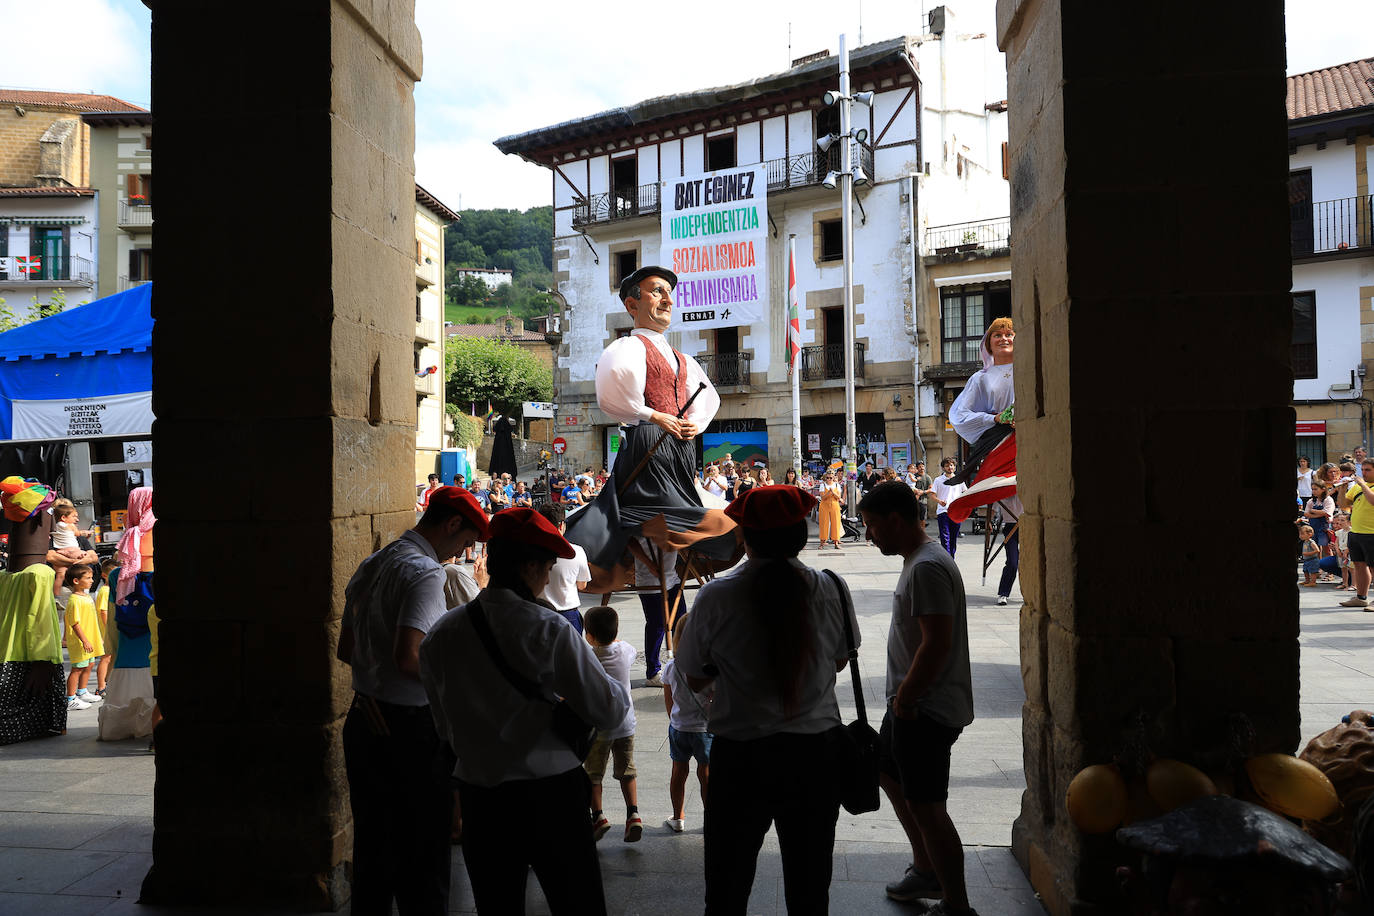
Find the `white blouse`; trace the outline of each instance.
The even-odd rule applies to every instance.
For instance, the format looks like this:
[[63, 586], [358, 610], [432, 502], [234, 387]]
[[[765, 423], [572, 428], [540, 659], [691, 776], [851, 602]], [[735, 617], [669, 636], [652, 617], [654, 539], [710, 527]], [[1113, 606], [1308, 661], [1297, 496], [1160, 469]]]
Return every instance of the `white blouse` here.
[[[601, 354], [596, 367], [596, 390], [599, 408], [610, 417], [622, 423], [635, 423], [649, 420], [654, 412], [643, 400], [647, 377], [645, 348], [641, 342], [625, 337], [612, 342]], [[696, 360], [684, 353], [683, 358], [688, 396], [692, 395], [703, 382], [705, 386], [684, 416], [702, 429], [713, 419], [720, 407], [720, 397]], [[643, 337], [657, 348], [669, 366], [676, 372], [676, 359], [664, 336], [652, 330], [637, 328], [631, 334]]]

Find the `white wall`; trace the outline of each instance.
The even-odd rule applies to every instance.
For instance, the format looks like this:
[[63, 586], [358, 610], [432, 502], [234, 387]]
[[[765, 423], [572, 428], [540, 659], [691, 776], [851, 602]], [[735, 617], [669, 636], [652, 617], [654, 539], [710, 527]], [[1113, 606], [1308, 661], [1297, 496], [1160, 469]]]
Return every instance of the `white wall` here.
[[[33, 311], [35, 296], [40, 304], [48, 304], [54, 289], [62, 289], [67, 309], [94, 300], [103, 293], [98, 286], [98, 241], [97, 202], [95, 197], [56, 197], [52, 198], [4, 198], [0, 206], [5, 215], [26, 218], [82, 219], [80, 224], [67, 226], [69, 256], [86, 260], [87, 265], [80, 265], [80, 270], [88, 274], [88, 280], [18, 282], [16, 273], [10, 273], [10, 280], [0, 280], [0, 296], [17, 317], [25, 317]], [[8, 258], [30, 255], [31, 226], [0, 225], [0, 233], [6, 233], [8, 238]], [[74, 263], [72, 267], [74, 275], [79, 267]]]
[[1356, 145], [1346, 145], [1343, 139], [1335, 139], [1328, 142], [1325, 149], [1319, 151], [1314, 144], [1301, 145], [1297, 152], [1290, 156], [1290, 171], [1310, 169], [1312, 173], [1314, 203], [1356, 196]]
[[[1374, 285], [1374, 262], [1369, 259], [1352, 259], [1293, 265], [1293, 291], [1314, 290], [1316, 296], [1318, 377], [1314, 379], [1299, 379], [1294, 381], [1294, 398], [1299, 400], [1328, 398], [1330, 385], [1350, 383], [1350, 371], [1359, 365], [1361, 357], [1361, 337], [1364, 326], [1360, 322], [1359, 287]], [[1366, 383], [1374, 384], [1373, 378]]]

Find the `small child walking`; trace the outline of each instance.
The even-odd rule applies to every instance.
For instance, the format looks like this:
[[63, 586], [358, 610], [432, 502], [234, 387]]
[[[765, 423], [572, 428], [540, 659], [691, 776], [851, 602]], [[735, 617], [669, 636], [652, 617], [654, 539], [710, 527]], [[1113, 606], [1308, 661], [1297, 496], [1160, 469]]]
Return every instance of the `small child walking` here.
[[1298, 529], [1302, 543], [1302, 556], [1303, 570], [1305, 578], [1301, 585], [1307, 587], [1313, 587], [1317, 586], [1316, 577], [1318, 572], [1321, 555], [1321, 549], [1315, 542], [1313, 528], [1309, 525], [1303, 525]]
[[[669, 716], [668, 742], [671, 767], [669, 790], [673, 813], [667, 824], [670, 830], [679, 834], [685, 830], [686, 785], [692, 760], [696, 761], [702, 804], [706, 803], [709, 778], [709, 760], [713, 737], [708, 730], [709, 709], [713, 698], [713, 686], [703, 693], [692, 692], [685, 676], [677, 671], [674, 661], [670, 660], [663, 668], [662, 677], [665, 702]], [[678, 618], [673, 631], [673, 645], [680, 645], [687, 624], [688, 614]]]
[[64, 583], [72, 590], [67, 602], [66, 625], [66, 638], [71, 667], [67, 680], [67, 702], [69, 710], [82, 710], [101, 700], [100, 696], [89, 693], [86, 686], [94, 663], [104, 654], [95, 606], [89, 592], [94, 582], [94, 573], [89, 565], [77, 564], [68, 567]]
[[[636, 720], [632, 705], [620, 725], [610, 730], [599, 730], [584, 765], [592, 784], [592, 819], [594, 840], [599, 841], [610, 829], [609, 819], [604, 815], [602, 786], [608, 758], [613, 758], [613, 778], [618, 781], [627, 808], [624, 842], [637, 842], [642, 838], [643, 826], [637, 805], [636, 771], [633, 756]], [[629, 669], [636, 655], [634, 647], [618, 639], [618, 616], [614, 608], [599, 606], [587, 610], [584, 620], [585, 637], [608, 675], [623, 684], [628, 692], [630, 680]]]

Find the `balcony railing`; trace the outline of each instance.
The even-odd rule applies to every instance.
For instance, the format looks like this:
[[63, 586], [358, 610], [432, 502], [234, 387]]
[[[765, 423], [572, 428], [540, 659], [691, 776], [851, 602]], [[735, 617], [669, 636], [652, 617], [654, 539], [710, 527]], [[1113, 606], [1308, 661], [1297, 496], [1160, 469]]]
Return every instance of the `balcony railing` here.
[[[767, 160], [768, 191], [773, 192], [820, 185], [829, 171], [839, 171], [842, 158], [840, 144], [836, 143], [823, 153], [816, 149], [799, 155]], [[873, 178], [873, 152], [870, 146], [859, 143], [851, 156], [851, 164], [861, 164], [869, 178]]]
[[130, 202], [121, 198], [118, 202], [118, 226], [123, 227], [151, 227], [153, 222], [153, 211], [151, 205], [146, 202]]
[[132, 279], [122, 275], [117, 277], [117, 292], [123, 292], [133, 288], [153, 281], [149, 279]]
[[438, 376], [434, 374], [425, 374], [427, 375], [415, 377], [415, 390], [418, 395], [429, 397], [437, 396], [439, 392], [439, 387]]
[[93, 268], [90, 260], [76, 256], [64, 255], [60, 256], [20, 256], [0, 257], [0, 280], [41, 285], [52, 285], [60, 283], [93, 283]]
[[[831, 345], [807, 347], [802, 349], [802, 381], [819, 381], [845, 378], [845, 360], [844, 347], [841, 343]], [[864, 343], [855, 342], [854, 369], [856, 379], [864, 379]]]
[[415, 339], [421, 341], [428, 343], [438, 343], [439, 337], [438, 322], [434, 319], [425, 319], [421, 318], [416, 320], [416, 324]]
[[742, 353], [716, 353], [696, 357], [698, 362], [713, 385], [720, 386], [748, 386], [750, 382], [751, 355]]
[[576, 204], [573, 214], [573, 226], [580, 227], [596, 223], [603, 223], [656, 214], [660, 211], [659, 183], [653, 183], [632, 187], [619, 188], [607, 193], [592, 195]]
[[944, 255], [970, 251], [1007, 249], [1010, 242], [1010, 217], [1003, 217], [928, 227], [925, 236], [925, 254]]
[[1374, 241], [1374, 218], [1373, 197], [1365, 195], [1341, 199], [1313, 202], [1309, 207], [1302, 203], [1293, 205], [1290, 221], [1293, 258], [1358, 249], [1369, 249]]

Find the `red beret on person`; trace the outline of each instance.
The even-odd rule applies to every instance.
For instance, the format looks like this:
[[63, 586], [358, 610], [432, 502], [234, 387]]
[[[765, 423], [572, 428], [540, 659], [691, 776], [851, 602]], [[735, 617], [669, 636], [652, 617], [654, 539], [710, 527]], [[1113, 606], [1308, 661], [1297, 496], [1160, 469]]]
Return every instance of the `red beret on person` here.
[[724, 511], [727, 516], [743, 527], [758, 529], [772, 529], [794, 524], [805, 519], [817, 503], [817, 499], [809, 493], [797, 487], [788, 485], [754, 486], [730, 503]]
[[502, 510], [492, 517], [490, 524], [490, 539], [500, 538], [516, 541], [545, 549], [564, 559], [571, 559], [576, 555], [571, 545], [543, 515], [531, 508], [519, 507]]
[[478, 532], [478, 541], [486, 541], [489, 536], [489, 527], [486, 514], [473, 494], [464, 488], [446, 485], [434, 490], [429, 496], [429, 506], [438, 505], [456, 512], [465, 518]]

